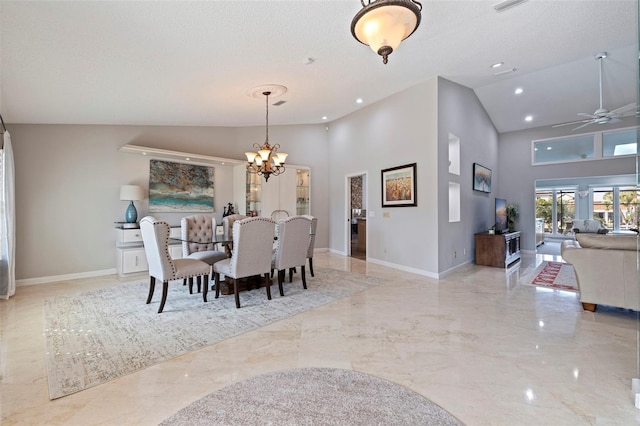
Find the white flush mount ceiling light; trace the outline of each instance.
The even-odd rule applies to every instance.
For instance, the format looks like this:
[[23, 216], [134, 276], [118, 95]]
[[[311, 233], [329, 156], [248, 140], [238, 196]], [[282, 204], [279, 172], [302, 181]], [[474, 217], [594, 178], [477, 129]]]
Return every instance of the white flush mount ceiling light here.
[[497, 62], [499, 63], [495, 63], [491, 65], [491, 68], [498, 68], [500, 67], [505, 63], [501, 62]]
[[534, 119], [533, 118], [531, 115], [527, 115], [525, 118], [525, 121], [530, 122]]
[[264, 177], [266, 182], [271, 175], [277, 176], [285, 172], [285, 162], [288, 154], [284, 153], [276, 153], [280, 147], [279, 143], [273, 146], [269, 144], [268, 125], [268, 114], [269, 96], [279, 96], [287, 92], [286, 86], [274, 85], [266, 85], [254, 88], [247, 91], [247, 95], [253, 97], [258, 97], [261, 95], [266, 98], [266, 135], [264, 144], [262, 146], [254, 142], [253, 146], [258, 152], [245, 152], [247, 159], [247, 164], [246, 168], [248, 172], [257, 174]]
[[354, 17], [351, 24], [352, 35], [360, 42], [369, 46], [375, 52], [383, 57], [383, 63], [387, 64], [389, 55], [398, 48], [401, 42], [412, 34], [419, 26], [421, 19], [422, 4], [413, 0], [366, 0], [361, 0], [362, 8]]
[[503, 1], [498, 3], [493, 6], [494, 10], [497, 12], [501, 12], [507, 9], [514, 7], [527, 1], [528, 0], [505, 0]]
[[518, 95], [523, 93], [523, 89], [519, 87], [515, 89], [514, 92], [517, 96]]

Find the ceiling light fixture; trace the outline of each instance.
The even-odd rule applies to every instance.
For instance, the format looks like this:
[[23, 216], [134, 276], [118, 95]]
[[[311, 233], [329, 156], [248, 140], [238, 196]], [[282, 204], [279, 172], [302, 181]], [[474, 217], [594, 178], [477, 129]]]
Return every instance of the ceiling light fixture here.
[[534, 119], [533, 118], [531, 115], [529, 115], [525, 117], [525, 121], [530, 122]]
[[514, 93], [517, 95], [521, 94], [523, 93], [523, 89], [519, 87], [515, 89]]
[[491, 65], [491, 68], [498, 68], [500, 67], [505, 63], [501, 62], [497, 62], [499, 63], [495, 63]]
[[275, 153], [281, 146], [278, 144], [272, 146], [269, 144], [268, 127], [268, 108], [269, 96], [272, 92], [267, 90], [262, 93], [266, 99], [266, 135], [264, 144], [260, 145], [254, 142], [253, 146], [259, 152], [245, 152], [248, 163], [246, 167], [248, 172], [257, 174], [264, 177], [266, 182], [271, 175], [277, 176], [285, 172], [285, 162], [288, 154], [284, 153]]
[[375, 52], [383, 57], [383, 63], [387, 64], [389, 55], [398, 48], [401, 42], [412, 34], [419, 26], [421, 19], [422, 4], [414, 0], [366, 0], [360, 0], [363, 7], [354, 17], [351, 24], [352, 35], [361, 43], [369, 46]]
[[363, 99], [362, 98], [358, 98], [357, 100], [356, 98], [356, 103], [360, 104], [363, 103]]

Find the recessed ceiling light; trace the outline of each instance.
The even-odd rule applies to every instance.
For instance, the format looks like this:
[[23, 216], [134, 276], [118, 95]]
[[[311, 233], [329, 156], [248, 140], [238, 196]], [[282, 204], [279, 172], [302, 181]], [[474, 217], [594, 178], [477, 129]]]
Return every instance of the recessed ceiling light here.
[[322, 120], [326, 120], [329, 118], [327, 116], [323, 116], [322, 119]]
[[362, 98], [358, 98], [357, 100], [356, 98], [356, 103], [360, 104], [363, 103], [363, 99]]
[[517, 95], [521, 94], [523, 93], [523, 89], [520, 87], [519, 87], [515, 89], [514, 93]]
[[190, 158], [189, 157], [185, 157], [185, 158], [186, 161], [190, 161]]
[[533, 120], [533, 116], [529, 115], [528, 115], [525, 117], [525, 121], [530, 122]]
[[500, 67], [505, 63], [501, 62], [497, 62], [499, 63], [495, 63], [491, 65], [491, 68], [498, 68]]
[[550, 150], [552, 150], [552, 148], [553, 147], [549, 146], [545, 149]]

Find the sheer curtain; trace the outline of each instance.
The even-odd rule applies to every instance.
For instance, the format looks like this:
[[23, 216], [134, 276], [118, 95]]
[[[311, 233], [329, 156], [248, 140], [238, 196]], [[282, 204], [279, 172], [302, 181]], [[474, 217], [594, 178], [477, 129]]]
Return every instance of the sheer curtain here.
[[15, 294], [15, 217], [14, 162], [10, 136], [9, 132], [5, 130], [4, 135], [4, 143], [3, 148], [0, 152], [0, 176], [1, 180], [0, 185], [0, 299], [7, 299]]

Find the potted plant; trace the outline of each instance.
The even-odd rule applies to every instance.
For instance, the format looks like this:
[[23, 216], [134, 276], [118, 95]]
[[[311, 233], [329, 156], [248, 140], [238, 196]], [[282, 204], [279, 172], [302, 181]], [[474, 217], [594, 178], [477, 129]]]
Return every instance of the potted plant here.
[[519, 216], [519, 206], [516, 204], [509, 203], [506, 208], [507, 214], [507, 219], [509, 230], [509, 232], [514, 232], [515, 230], [515, 223]]

